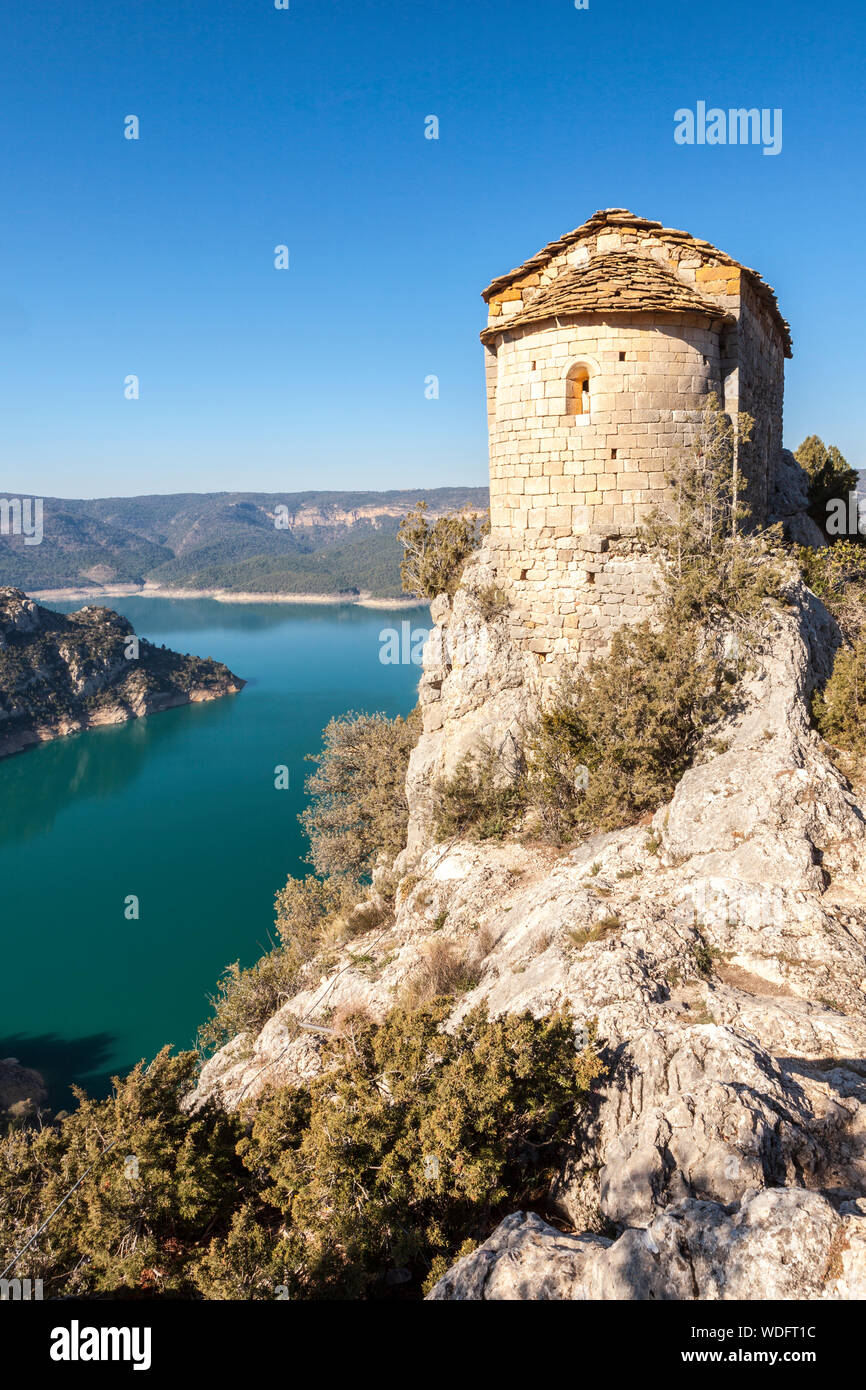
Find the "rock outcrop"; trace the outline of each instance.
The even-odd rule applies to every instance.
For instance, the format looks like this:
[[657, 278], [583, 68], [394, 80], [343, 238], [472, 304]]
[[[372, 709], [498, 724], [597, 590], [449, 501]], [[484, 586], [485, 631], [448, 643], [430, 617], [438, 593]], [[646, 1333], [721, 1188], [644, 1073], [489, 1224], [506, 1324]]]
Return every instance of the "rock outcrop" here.
[[0, 1121], [26, 1119], [34, 1115], [46, 1105], [48, 1094], [43, 1077], [35, 1070], [25, 1066], [15, 1057], [0, 1058]]
[[531, 1213], [517, 1213], [507, 1218], [481, 1247], [458, 1262], [428, 1295], [431, 1300], [767, 1300], [862, 1299], [866, 1264], [866, 1204], [846, 1201], [837, 1208], [818, 1193], [790, 1188], [749, 1193], [730, 1208], [704, 1201], [686, 1200], [670, 1206], [646, 1228], [629, 1230], [615, 1242], [598, 1236], [564, 1234]]
[[90, 606], [66, 616], [40, 606], [19, 590], [0, 588], [0, 758], [41, 742], [99, 725], [116, 723], [186, 703], [209, 700], [240, 691], [245, 683], [220, 663], [178, 654], [136, 638], [130, 621], [103, 607]]
[[862, 807], [809, 721], [812, 687], [827, 676], [840, 635], [820, 601], [800, 584], [792, 585], [785, 605], [767, 605], [755, 630], [736, 707], [651, 822], [603, 835], [565, 852], [519, 843], [431, 843], [431, 788], [482, 737], [501, 742], [519, 731], [540, 693], [541, 669], [510, 640], [508, 614], [484, 617], [493, 577], [481, 552], [454, 599], [434, 607], [441, 638], [430, 643], [421, 690], [424, 730], [409, 769], [410, 837], [399, 860], [396, 911], [356, 937], [333, 964], [270, 1019], [257, 1037], [240, 1037], [206, 1063], [193, 1104], [217, 1094], [228, 1107], [317, 1070], [322, 1026], [334, 1011], [360, 1010], [381, 1019], [436, 940], [465, 955], [477, 982], [454, 1006], [452, 1024], [482, 1001], [492, 1014], [530, 1010], [536, 1017], [567, 1004], [578, 1020], [596, 1020], [608, 1072], [550, 1199], [573, 1235], [555, 1229], [533, 1214], [515, 1213], [438, 1283], [431, 1298], [858, 1298], [866, 1289], [866, 826]]
[[768, 520], [770, 524], [781, 523], [786, 537], [791, 543], [820, 548], [827, 545], [827, 541], [820, 528], [809, 514], [808, 476], [791, 451], [781, 450], [769, 500], [770, 514]]

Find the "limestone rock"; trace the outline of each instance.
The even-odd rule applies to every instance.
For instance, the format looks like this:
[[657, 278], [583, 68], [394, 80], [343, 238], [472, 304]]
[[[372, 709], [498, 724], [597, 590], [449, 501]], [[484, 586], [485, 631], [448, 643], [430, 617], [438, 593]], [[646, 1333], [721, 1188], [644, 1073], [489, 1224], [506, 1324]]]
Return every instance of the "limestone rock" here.
[[860, 887], [866, 866], [866, 822], [857, 798], [810, 725], [807, 702], [815, 683], [826, 676], [839, 635], [819, 600], [795, 583], [784, 609], [768, 608], [743, 659], [742, 699], [651, 823], [591, 838], [565, 853], [519, 843], [430, 843], [429, 791], [433, 780], [490, 731], [516, 727], [539, 696], [540, 675], [511, 638], [509, 618], [484, 619], [482, 598], [491, 576], [482, 552], [453, 602], [436, 605], [439, 625], [488, 643], [486, 665], [458, 658], [427, 665], [421, 695], [426, 731], [413, 757], [407, 785], [414, 837], [396, 866], [400, 879], [393, 916], [357, 937], [322, 974], [314, 962], [304, 986], [254, 1037], [236, 1041], [206, 1064], [192, 1107], [211, 1095], [234, 1107], [269, 1087], [312, 1075], [320, 1065], [321, 1032], [333, 1012], [362, 1008], [373, 1019], [385, 1018], [434, 939], [466, 957], [475, 983], [454, 1005], [449, 1027], [480, 1003], [493, 1015], [527, 1010], [540, 1017], [566, 1004], [580, 1023], [595, 1021], [607, 1070], [589, 1109], [576, 1118], [575, 1143], [549, 1194], [549, 1203], [577, 1234], [559, 1232], [534, 1215], [515, 1214], [439, 1283], [434, 1298], [855, 1298], [866, 1288], [866, 904]]
[[47, 1091], [43, 1078], [40, 1073], [33, 1069], [25, 1066], [15, 1057], [0, 1058], [0, 1117], [4, 1114], [13, 1118], [29, 1116], [44, 1106], [47, 1100]]
[[773, 481], [773, 488], [769, 500], [769, 524], [781, 522], [787, 539], [792, 543], [817, 548], [827, 546], [827, 540], [808, 512], [809, 503], [807, 474], [790, 450], [782, 450], [778, 459]]
[[181, 655], [136, 638], [130, 622], [113, 611], [91, 604], [67, 616], [39, 606], [14, 587], [0, 587], [0, 757], [48, 740], [95, 726], [117, 723], [182, 704], [208, 700], [239, 691], [246, 684], [219, 662]]
[[730, 1211], [715, 1203], [687, 1200], [672, 1205], [645, 1230], [627, 1230], [615, 1243], [596, 1237], [564, 1235], [533, 1214], [520, 1212], [506, 1218], [484, 1244], [453, 1266], [428, 1295], [429, 1300], [567, 1299], [576, 1300], [812, 1300], [861, 1298], [866, 1267], [866, 1219], [853, 1204], [838, 1213], [822, 1195], [795, 1187], [749, 1194]]

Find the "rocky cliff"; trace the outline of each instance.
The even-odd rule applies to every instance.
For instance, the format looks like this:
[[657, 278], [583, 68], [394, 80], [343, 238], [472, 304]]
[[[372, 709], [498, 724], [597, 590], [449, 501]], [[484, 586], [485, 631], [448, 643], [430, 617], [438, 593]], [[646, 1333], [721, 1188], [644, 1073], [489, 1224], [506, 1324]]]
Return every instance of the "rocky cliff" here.
[[34, 744], [94, 726], [116, 723], [186, 703], [208, 700], [239, 691], [245, 684], [221, 663], [179, 654], [136, 638], [130, 621], [109, 610], [93, 606], [65, 616], [40, 606], [12, 587], [0, 589], [0, 757], [16, 752]]
[[455, 598], [436, 602], [437, 638], [429, 643], [420, 694], [425, 730], [412, 756], [407, 786], [411, 817], [408, 847], [398, 859], [396, 913], [376, 921], [376, 893], [361, 911], [362, 934], [254, 1037], [238, 1037], [205, 1065], [194, 1103], [215, 1092], [230, 1106], [317, 1069], [321, 1032], [334, 1012], [361, 1009], [380, 1019], [435, 942], [447, 941], [472, 964], [476, 984], [455, 1004], [452, 1023], [483, 1000], [491, 1013], [528, 1010], [538, 1016], [567, 1003], [578, 1019], [597, 1020], [608, 1072], [579, 1145], [550, 1194], [568, 1232], [517, 1211], [437, 1284], [432, 1299], [848, 1299], [866, 1296], [866, 839], [863, 808], [810, 723], [808, 696], [828, 672], [840, 637], [824, 605], [797, 581], [781, 605], [768, 604], [755, 624], [753, 649], [737, 705], [663, 807], [644, 822], [563, 851], [524, 843], [431, 842], [431, 788], [482, 736], [500, 745], [516, 734], [539, 695], [540, 667], [510, 641], [508, 613], [488, 617], [493, 576], [484, 551], [471, 560]]

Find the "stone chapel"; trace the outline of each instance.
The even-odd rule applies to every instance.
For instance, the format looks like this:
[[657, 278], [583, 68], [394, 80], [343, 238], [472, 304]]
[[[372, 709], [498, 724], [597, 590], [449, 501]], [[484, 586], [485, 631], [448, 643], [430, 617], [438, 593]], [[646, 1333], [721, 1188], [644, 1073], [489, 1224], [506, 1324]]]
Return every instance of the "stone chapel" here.
[[636, 539], [639, 520], [666, 491], [666, 466], [675, 451], [686, 447], [709, 392], [715, 391], [729, 416], [746, 411], [756, 420], [751, 442], [738, 447], [738, 466], [749, 482], [746, 494], [754, 519], [765, 520], [782, 444], [784, 358], [791, 356], [791, 336], [773, 291], [760, 276], [703, 239], [619, 209], [606, 209], [550, 244], [517, 268], [493, 281], [483, 293], [490, 315], [481, 336], [485, 349], [490, 450], [491, 554], [516, 608], [517, 633], [541, 658], [571, 649], [584, 657], [606, 645], [613, 627], [640, 617], [649, 600], [653, 580]]

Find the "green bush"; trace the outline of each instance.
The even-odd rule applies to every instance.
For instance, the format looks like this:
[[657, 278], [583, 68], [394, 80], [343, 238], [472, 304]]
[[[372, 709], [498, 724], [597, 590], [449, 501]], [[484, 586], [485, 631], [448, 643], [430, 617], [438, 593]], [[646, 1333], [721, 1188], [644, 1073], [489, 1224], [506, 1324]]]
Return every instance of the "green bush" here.
[[486, 515], [466, 510], [441, 516], [432, 522], [428, 519], [428, 503], [422, 502], [400, 522], [399, 538], [403, 548], [401, 578], [404, 591], [417, 596], [431, 599], [442, 593], [453, 594], [458, 586], [466, 560], [479, 545], [482, 535], [490, 528]]
[[795, 452], [795, 457], [808, 475], [809, 487], [810, 512], [819, 526], [826, 531], [828, 517], [827, 504], [833, 499], [841, 499], [847, 506], [848, 494], [856, 491], [858, 483], [857, 473], [848, 463], [836, 446], [827, 447], [818, 436], [813, 435], [806, 438]]
[[523, 766], [506, 760], [501, 751], [485, 743], [461, 760], [450, 777], [440, 778], [434, 786], [434, 832], [439, 841], [470, 833], [477, 839], [500, 839], [513, 829], [526, 807], [527, 795]]
[[302, 968], [319, 952], [349, 937], [348, 914], [363, 896], [362, 880], [368, 879], [381, 853], [391, 861], [405, 844], [408, 809], [404, 790], [409, 754], [418, 736], [420, 717], [416, 710], [407, 719], [352, 713], [331, 720], [323, 734], [323, 751], [313, 759], [318, 766], [306, 783], [312, 800], [300, 817], [311, 843], [310, 859], [317, 873], [302, 880], [291, 877], [276, 897], [276, 925], [281, 944], [247, 969], [236, 962], [226, 968], [210, 1001], [214, 1012], [199, 1030], [197, 1042], [202, 1052], [211, 1052], [242, 1032], [255, 1033], [301, 986]]
[[692, 762], [705, 731], [733, 702], [733, 674], [719, 659], [695, 622], [686, 622], [670, 611], [660, 628], [647, 623], [619, 629], [613, 636], [609, 655], [566, 677], [551, 703], [525, 728], [523, 762], [513, 756], [509, 764], [488, 746], [464, 758], [452, 776], [436, 784], [435, 833], [440, 840], [455, 835], [472, 835], [475, 839], [500, 838], [536, 816], [544, 837], [559, 844], [573, 833], [614, 829], [634, 822], [670, 798], [678, 781]]
[[203, 1053], [212, 1053], [241, 1033], [258, 1034], [266, 1021], [298, 990], [298, 967], [293, 953], [277, 946], [248, 968], [242, 968], [238, 960], [225, 968], [217, 983], [216, 993], [208, 997], [213, 1013], [198, 1029], [197, 1045]]
[[303, 880], [290, 877], [275, 898], [276, 926], [285, 950], [292, 954], [297, 969], [307, 962], [318, 949], [324, 932], [333, 921], [345, 917], [358, 900], [358, 893], [352, 881], [334, 876], [324, 879], [309, 875]]
[[[574, 678], [570, 697], [543, 717], [539, 741], [557, 742], [565, 750], [564, 773], [577, 761], [588, 768], [586, 788], [572, 793], [572, 822], [585, 830], [609, 830], [632, 823], [670, 798], [676, 785], [691, 764], [706, 729], [730, 706], [732, 691], [723, 667], [696, 625], [671, 617], [658, 629], [647, 622], [615, 632], [608, 658], [594, 661]], [[552, 757], [541, 760], [534, 799], [554, 829], [568, 820], [567, 779]]]
[[381, 853], [391, 861], [405, 846], [408, 815], [405, 786], [409, 756], [420, 734], [420, 714], [416, 709], [406, 718], [388, 719], [385, 715], [348, 713], [331, 720], [323, 732], [323, 751], [309, 759], [318, 765], [305, 784], [311, 801], [299, 818], [310, 842], [309, 862], [321, 878], [342, 877], [355, 884], [369, 878]]
[[295, 1297], [358, 1297], [383, 1289], [383, 1275], [392, 1269], [407, 1270], [415, 1286], [441, 1271], [467, 1241], [482, 1241], [504, 1211], [542, 1198], [564, 1153], [591, 1085], [603, 1069], [592, 1045], [577, 1054], [572, 1019], [562, 1012], [537, 1021], [528, 1014], [489, 1020], [477, 1009], [452, 1033], [440, 1030], [448, 1006], [440, 1003], [412, 1012], [396, 1009], [384, 1024], [355, 1035], [352, 1045], [334, 1044], [325, 1071], [303, 1095], [282, 1092], [257, 1107], [250, 1136], [238, 1147], [245, 1163], [256, 1177], [269, 1176], [268, 1197], [284, 1229], [284, 1280]]
[[804, 580], [823, 601], [838, 623], [848, 642], [854, 642], [866, 634], [866, 544], [860, 539], [845, 539], [820, 549], [802, 547], [797, 554]]
[[193, 1118], [181, 1111], [180, 1096], [195, 1083], [196, 1056], [191, 1052], [173, 1058], [165, 1048], [147, 1068], [140, 1064], [122, 1081], [115, 1079], [113, 1096], [97, 1102], [76, 1089], [78, 1107], [72, 1114], [41, 1130], [17, 1130], [0, 1143], [0, 1248], [7, 1257], [21, 1248], [80, 1178], [84, 1180], [15, 1267], [16, 1277], [43, 1278], [46, 1297], [121, 1293], [194, 1296], [197, 1290], [191, 1269], [197, 1245], [209, 1231], [226, 1223], [252, 1183], [235, 1150], [242, 1131], [237, 1121], [215, 1110]]
[[577, 1053], [573, 1020], [563, 1012], [538, 1021], [527, 1015], [489, 1020], [477, 1009], [450, 1033], [441, 1029], [449, 1005], [441, 1000], [413, 1012], [398, 1008], [380, 1025], [365, 1023], [327, 1045], [323, 1074], [297, 1088], [281, 1088], [258, 1102], [244, 1121], [212, 1107], [190, 1116], [179, 1101], [195, 1080], [195, 1054], [172, 1058], [165, 1049], [148, 1068], [139, 1065], [103, 1102], [80, 1095], [76, 1112], [43, 1129], [15, 1130], [0, 1141], [0, 1248], [12, 1256], [50, 1215], [49, 1225], [16, 1264], [16, 1276], [43, 1279], [49, 1297], [114, 1295], [260, 1299], [376, 1296], [391, 1293], [388, 1270], [407, 1270], [413, 1295], [469, 1242], [482, 1241], [505, 1211], [544, 1200], [553, 1173], [562, 1162], [594, 1080], [603, 1070], [593, 1042]]
[[861, 756], [866, 752], [866, 640], [859, 640], [851, 647], [842, 647], [837, 652], [832, 673], [823, 690], [816, 693], [813, 699], [813, 713], [817, 727], [824, 738], [841, 751]]
[[825, 603], [841, 629], [846, 643], [837, 650], [831, 675], [824, 687], [813, 694], [812, 711], [816, 726], [824, 738], [839, 751], [860, 758], [866, 753], [866, 546], [860, 538], [841, 540], [820, 550], [802, 548], [799, 558], [805, 581]]
[[662, 594], [665, 607], [681, 620], [705, 623], [719, 615], [749, 617], [759, 610], [767, 598], [779, 598], [785, 582], [781, 526], [759, 530], [751, 526], [751, 510], [745, 498], [749, 483], [738, 464], [740, 446], [748, 446], [754, 422], [750, 416], [742, 413], [733, 420], [723, 411], [716, 393], [709, 394], [691, 446], [675, 454], [666, 470], [668, 497], [649, 514], [642, 536], [663, 575]]

